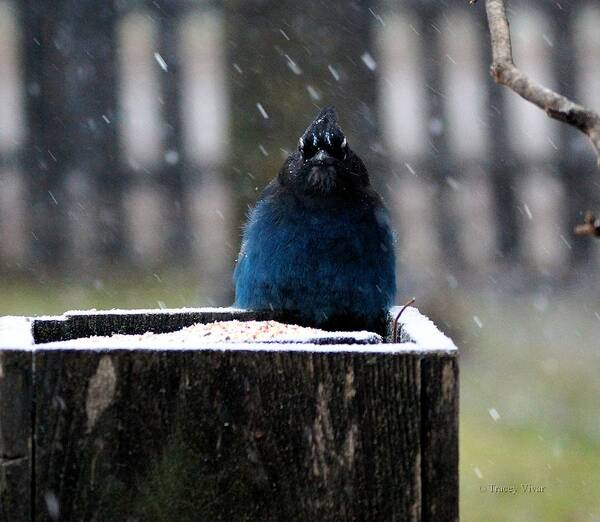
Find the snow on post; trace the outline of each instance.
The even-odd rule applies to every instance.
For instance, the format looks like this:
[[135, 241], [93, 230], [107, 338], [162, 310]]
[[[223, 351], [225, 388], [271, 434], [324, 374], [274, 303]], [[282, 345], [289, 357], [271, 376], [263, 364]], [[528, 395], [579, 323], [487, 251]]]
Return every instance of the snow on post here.
[[413, 307], [402, 314], [400, 343], [391, 343], [370, 332], [327, 332], [282, 324], [290, 320], [277, 314], [224, 308], [200, 309], [69, 312], [61, 316], [33, 318], [0, 318], [0, 519], [17, 522], [34, 520], [86, 520], [147, 520], [168, 519], [174, 512], [180, 520], [448, 520], [458, 520], [458, 412], [457, 350], [453, 343]]

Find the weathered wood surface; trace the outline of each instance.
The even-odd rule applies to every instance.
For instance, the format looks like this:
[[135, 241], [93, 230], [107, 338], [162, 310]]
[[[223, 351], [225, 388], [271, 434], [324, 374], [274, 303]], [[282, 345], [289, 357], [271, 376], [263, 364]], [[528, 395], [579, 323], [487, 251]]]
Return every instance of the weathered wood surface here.
[[32, 393], [32, 351], [0, 351], [0, 521], [10, 521], [31, 520], [30, 508], [31, 504], [32, 428], [32, 414], [33, 410]]
[[[70, 349], [40, 345], [32, 351], [2, 351], [4, 375], [0, 376], [0, 432], [4, 449], [8, 424], [17, 417], [24, 431], [11, 454], [33, 459], [32, 477], [22, 472], [17, 483], [28, 484], [33, 496], [15, 495], [17, 484], [7, 489], [3, 465], [0, 499], [12, 515], [1, 520], [161, 521], [262, 520], [458, 520], [457, 362], [452, 343], [430, 346], [421, 344], [413, 343], [342, 347], [338, 346], [270, 346], [248, 345], [247, 349], [229, 349], [219, 346], [180, 350]], [[19, 357], [23, 383], [33, 382], [33, 390], [6, 381], [7, 357]], [[80, 315], [73, 323], [83, 332], [86, 321], [93, 330], [102, 320], [98, 315]], [[24, 390], [20, 401], [4, 395], [6, 390]], [[35, 444], [22, 446], [32, 428]], [[31, 503], [32, 512], [15, 508]], [[138, 325], [130, 318], [121, 319], [130, 325]], [[112, 314], [110, 320], [119, 323], [118, 314]], [[412, 334], [408, 324], [403, 338]], [[54, 331], [60, 339], [64, 331]]]
[[436, 357], [428, 357], [421, 359], [421, 427], [423, 435], [421, 439], [421, 448], [422, 520], [428, 521], [449, 520], [458, 520], [459, 493], [458, 486], [458, 404], [458, 362], [455, 356], [441, 354]]
[[163, 312], [159, 310], [134, 312], [113, 311], [93, 313], [85, 313], [69, 312], [61, 316], [52, 317], [42, 320], [33, 321], [32, 333], [36, 344], [60, 341], [92, 336], [106, 336], [114, 333], [125, 334], [142, 334], [149, 331], [159, 333], [172, 332], [199, 322], [204, 323], [233, 320], [267, 320], [273, 317], [273, 313], [256, 311], [245, 311], [223, 308], [212, 309], [183, 309], [179, 311], [167, 311]]

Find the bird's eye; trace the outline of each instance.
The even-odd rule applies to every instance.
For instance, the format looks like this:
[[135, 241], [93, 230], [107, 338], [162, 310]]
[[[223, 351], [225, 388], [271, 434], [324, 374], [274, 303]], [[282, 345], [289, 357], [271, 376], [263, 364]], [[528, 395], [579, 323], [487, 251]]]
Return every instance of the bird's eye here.
[[317, 152], [317, 138], [313, 135], [312, 140], [310, 136], [306, 137], [308, 138], [301, 137], [299, 141], [299, 150], [302, 155], [305, 159], [309, 159], [313, 157]]
[[330, 140], [330, 145], [329, 149], [332, 156], [339, 159], [345, 159], [347, 154], [348, 147], [346, 138], [343, 134], [339, 133], [338, 134], [334, 134]]

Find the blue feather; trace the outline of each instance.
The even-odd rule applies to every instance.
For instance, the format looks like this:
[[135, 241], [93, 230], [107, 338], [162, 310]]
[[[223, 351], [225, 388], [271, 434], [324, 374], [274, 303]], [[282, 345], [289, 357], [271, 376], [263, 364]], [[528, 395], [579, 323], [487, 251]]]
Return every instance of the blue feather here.
[[[363, 163], [351, 152], [333, 164], [335, 169], [308, 161], [301, 150], [288, 159], [278, 178], [269, 184], [250, 213], [244, 231], [242, 245], [234, 273], [236, 295], [235, 306], [250, 309], [267, 309], [288, 311], [300, 318], [302, 323], [318, 326], [334, 326], [347, 329], [378, 328], [392, 303], [396, 292], [394, 244], [387, 211], [376, 192], [370, 187], [365, 173], [356, 172]], [[331, 130], [327, 127], [326, 143], [332, 144]], [[314, 148], [315, 138], [309, 141]], [[313, 137], [321, 135], [313, 131]]]

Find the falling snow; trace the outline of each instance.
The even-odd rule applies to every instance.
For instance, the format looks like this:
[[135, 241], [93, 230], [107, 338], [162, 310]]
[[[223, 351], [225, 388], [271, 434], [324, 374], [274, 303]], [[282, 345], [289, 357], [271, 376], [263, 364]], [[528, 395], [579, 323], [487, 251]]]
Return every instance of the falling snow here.
[[293, 73], [297, 75], [301, 75], [302, 74], [302, 70], [294, 60], [287, 54], [285, 54], [285, 57], [287, 61], [287, 64], [290, 69]]
[[385, 27], [385, 23], [382, 17], [378, 14], [371, 8], [369, 8], [369, 11], [373, 16], [381, 25], [383, 27]]
[[452, 176], [448, 176], [446, 179], [447, 184], [455, 191], [459, 189], [460, 185], [458, 181], [454, 178]]
[[446, 277], [447, 283], [448, 281], [448, 286], [452, 289], [457, 289], [459, 285], [457, 280], [456, 277], [451, 274], [447, 274]]
[[362, 60], [365, 65], [372, 71], [373, 71], [377, 68], [377, 64], [375, 60], [372, 55], [368, 52], [365, 52], [361, 57]]
[[52, 520], [58, 520], [60, 515], [60, 506], [59, 501], [55, 493], [50, 490], [44, 491], [44, 498], [46, 505], [46, 509], [49, 515]]
[[553, 148], [558, 151], [559, 150], [557, 145], [554, 142], [549, 136], [547, 136], [547, 140], [552, 147]]
[[420, 34], [415, 27], [411, 24], [409, 24], [409, 28], [418, 36], [420, 36]]
[[316, 101], [320, 101], [321, 97], [320, 93], [312, 86], [311, 85], [307, 85], [306, 87], [309, 94], [312, 100]]
[[157, 62], [161, 68], [162, 70], [166, 72], [168, 69], [167, 63], [165, 61], [161, 55], [157, 52], [155, 52], [154, 55], [154, 57]]
[[497, 422], [501, 418], [498, 412], [495, 408], [489, 408], [488, 410], [489, 414], [494, 421]]
[[177, 151], [175, 150], [169, 150], [165, 153], [164, 158], [166, 163], [170, 165], [174, 165], [178, 163], [179, 161], [179, 155]]
[[429, 132], [434, 136], [438, 136], [442, 134], [444, 129], [443, 121], [439, 118], [435, 117], [430, 119], [429, 124]]
[[339, 81], [340, 79], [340, 75], [338, 71], [330, 64], [329, 66], [328, 64], [328, 69], [331, 74], [336, 81]]
[[269, 119], [269, 115], [268, 114], [261, 103], [257, 103], [256, 106], [260, 113], [263, 117], [265, 119]]
[[559, 236], [561, 240], [570, 251], [572, 248], [571, 244], [566, 238], [563, 234], [559, 234]]
[[404, 164], [411, 174], [415, 176], [417, 175], [415, 170], [409, 163], [405, 162]]

